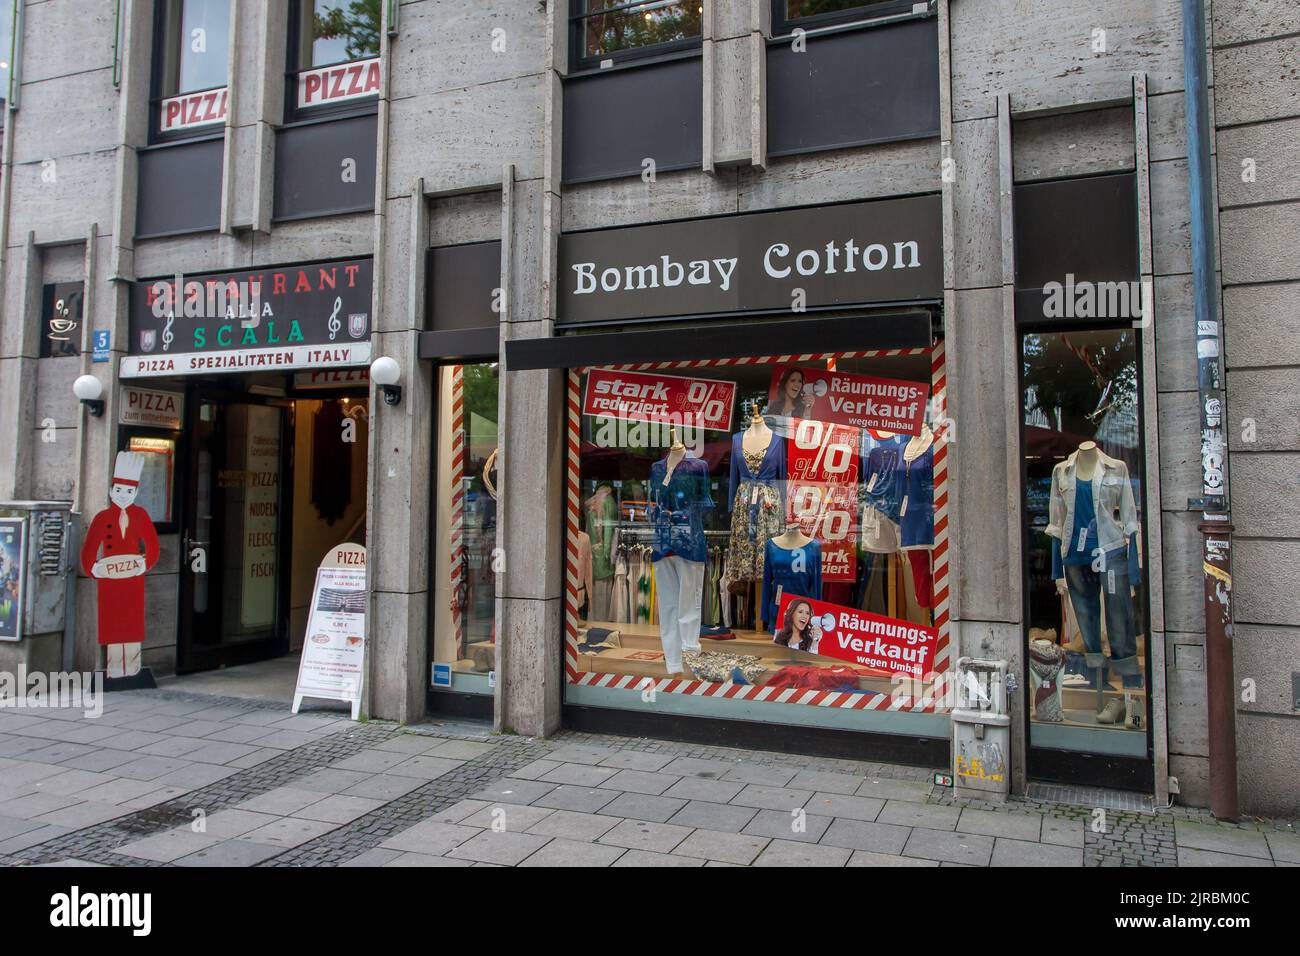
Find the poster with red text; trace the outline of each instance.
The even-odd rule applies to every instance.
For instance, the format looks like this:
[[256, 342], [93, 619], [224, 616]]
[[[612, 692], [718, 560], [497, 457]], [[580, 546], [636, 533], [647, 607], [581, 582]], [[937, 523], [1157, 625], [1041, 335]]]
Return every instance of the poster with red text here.
[[787, 443], [787, 519], [798, 521], [804, 534], [820, 542], [822, 557], [822, 578], [824, 582], [856, 581], [856, 533], [858, 526], [858, 484], [860, 480], [859, 430], [853, 427], [810, 419], [798, 419], [793, 424]]
[[[792, 595], [783, 595], [777, 618], [784, 626], [790, 606], [800, 601], [809, 606], [806, 613], [797, 608], [790, 625], [797, 632], [792, 636], [798, 640], [803, 630], [810, 631], [812, 639], [811, 652], [875, 671], [891, 677], [897, 673], [921, 681], [932, 671], [938, 636], [934, 627], [886, 617], [842, 606]], [[791, 646], [798, 646], [797, 640], [790, 640]]]
[[726, 431], [730, 431], [736, 388], [735, 382], [709, 379], [698, 379], [662, 374], [599, 369], [593, 369], [588, 373], [583, 401], [583, 414], [602, 417]]
[[774, 367], [769, 394], [768, 414], [796, 418], [809, 418], [861, 428], [875, 428], [913, 436], [920, 433], [930, 386], [922, 382], [889, 379], [801, 366], [779, 365]]

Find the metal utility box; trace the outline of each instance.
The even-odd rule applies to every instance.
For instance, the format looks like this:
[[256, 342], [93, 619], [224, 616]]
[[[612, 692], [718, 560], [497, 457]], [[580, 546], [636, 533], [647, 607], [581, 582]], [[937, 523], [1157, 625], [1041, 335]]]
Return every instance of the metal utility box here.
[[954, 795], [981, 799], [1004, 799], [1009, 791], [1010, 721], [1006, 695], [1007, 662], [1002, 660], [983, 660], [963, 657], [958, 659], [956, 667], [956, 705], [952, 711]]
[[46, 501], [0, 502], [0, 536], [12, 543], [15, 529], [21, 545], [0, 547], [0, 575], [5, 594], [0, 603], [6, 602], [15, 616], [16, 634], [0, 620], [0, 630], [6, 632], [0, 639], [19, 640], [31, 636], [65, 632], [69, 579], [75, 568], [73, 550], [73, 524], [70, 502]]

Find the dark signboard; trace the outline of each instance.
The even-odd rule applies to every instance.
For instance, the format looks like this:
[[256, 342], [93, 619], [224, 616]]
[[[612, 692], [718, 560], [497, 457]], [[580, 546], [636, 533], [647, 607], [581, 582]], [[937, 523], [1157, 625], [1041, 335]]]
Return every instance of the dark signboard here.
[[941, 298], [943, 283], [940, 196], [924, 196], [765, 212], [568, 234], [561, 237], [559, 324], [579, 324], [660, 317], [811, 310], [873, 304], [929, 301]]
[[166, 277], [134, 283], [132, 295], [127, 352], [119, 373], [124, 377], [162, 376], [366, 365], [370, 358], [372, 263], [369, 258], [275, 267], [230, 273]]
[[84, 289], [82, 282], [63, 282], [44, 285], [43, 293], [40, 358], [79, 355], [82, 332]]

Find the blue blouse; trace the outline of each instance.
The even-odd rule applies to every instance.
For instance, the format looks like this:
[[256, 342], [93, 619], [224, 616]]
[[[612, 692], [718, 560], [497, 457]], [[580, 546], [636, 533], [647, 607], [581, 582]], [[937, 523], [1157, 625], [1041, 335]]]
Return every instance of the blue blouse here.
[[[898, 522], [900, 500], [895, 476], [901, 462], [902, 450], [908, 439], [898, 436], [882, 440], [867, 452], [863, 476], [863, 504], [878, 511], [894, 523]], [[864, 429], [864, 443], [870, 441]]]
[[651, 464], [648, 488], [650, 518], [654, 526], [654, 539], [651, 556], [653, 562], [674, 554], [690, 561], [705, 562], [707, 553], [703, 525], [703, 512], [715, 506], [710, 492], [711, 481], [707, 463], [699, 458], [685, 457], [676, 465], [666, 486], [664, 480], [667, 470], [666, 459]]
[[[1099, 548], [1096, 511], [1091, 480], [1076, 479], [1074, 505], [1074, 528], [1086, 529], [1083, 549], [1078, 548], [1078, 536], [1068, 542], [1052, 540], [1052, 580], [1060, 580], [1064, 575], [1064, 566], [1091, 565]], [[1128, 547], [1117, 547], [1106, 553], [1104, 567], [1113, 568], [1121, 561], [1126, 561], [1130, 582], [1136, 586], [1140, 575], [1135, 533]]]
[[895, 494], [898, 502], [900, 543], [902, 549], [930, 546], [934, 544], [933, 443], [918, 458], [908, 463], [900, 453], [895, 473], [896, 483]]
[[779, 628], [776, 619], [778, 608], [777, 592], [780, 587], [782, 596], [787, 594], [820, 600], [822, 591], [822, 556], [819, 542], [814, 540], [799, 548], [788, 550], [777, 545], [774, 539], [768, 539], [765, 544], [761, 605], [764, 620], [770, 632], [775, 633]]
[[751, 471], [745, 458], [743, 447], [744, 431], [733, 434], [732, 441], [729, 492], [726, 504], [729, 511], [731, 510], [739, 484], [743, 481], [757, 481], [775, 487], [780, 495], [783, 491], [782, 486], [786, 478], [787, 468], [786, 441], [774, 432], [757, 473]]

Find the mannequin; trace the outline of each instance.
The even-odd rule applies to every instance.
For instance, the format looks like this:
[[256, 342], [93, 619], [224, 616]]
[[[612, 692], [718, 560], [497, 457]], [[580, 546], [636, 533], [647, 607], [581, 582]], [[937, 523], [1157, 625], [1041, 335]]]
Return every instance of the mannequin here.
[[[1125, 696], [1104, 701], [1096, 715], [1097, 723], [1141, 726], [1145, 710], [1142, 668], [1138, 659], [1133, 601], [1140, 578], [1137, 511], [1126, 464], [1108, 456], [1092, 441], [1083, 441], [1075, 452], [1053, 468], [1047, 533], [1052, 539], [1052, 574], [1059, 595], [1069, 599], [1083, 640], [1085, 661], [1090, 669], [1106, 666], [1121, 677]], [[1109, 660], [1102, 651], [1101, 636], [1103, 621], [1110, 648]], [[1103, 687], [1098, 683], [1098, 704]]]
[[903, 448], [895, 474], [898, 505], [900, 549], [907, 554], [911, 568], [917, 603], [923, 608], [933, 608], [931, 551], [934, 545], [933, 458], [934, 436], [928, 425], [923, 423], [919, 434], [910, 439]]
[[821, 566], [822, 560], [820, 543], [804, 534], [798, 522], [790, 521], [782, 534], [768, 540], [765, 544], [761, 603], [762, 619], [768, 631], [775, 633], [780, 623], [778, 619], [780, 599], [785, 593], [820, 601], [822, 590]]
[[781, 532], [784, 515], [783, 490], [786, 477], [786, 442], [768, 426], [756, 402], [751, 405], [749, 422], [745, 430], [732, 435], [730, 476], [728, 502], [732, 514], [730, 542], [727, 554], [725, 575], [731, 591], [743, 593], [748, 589], [748, 583], [762, 580], [763, 549], [767, 540]]
[[618, 523], [618, 505], [612, 488], [607, 484], [601, 484], [583, 504], [586, 528], [591, 540], [592, 587], [589, 593], [590, 606], [589, 611], [591, 621], [615, 621], [612, 607], [613, 589], [617, 551]]
[[703, 527], [703, 512], [713, 507], [708, 465], [698, 457], [689, 457], [677, 434], [676, 427], [670, 430], [670, 446], [664, 458], [652, 464], [650, 470], [648, 516], [653, 525], [654, 537], [651, 558], [654, 568], [654, 591], [659, 620], [660, 638], [669, 675], [682, 674], [684, 652], [699, 652], [702, 592], [707, 551]]

